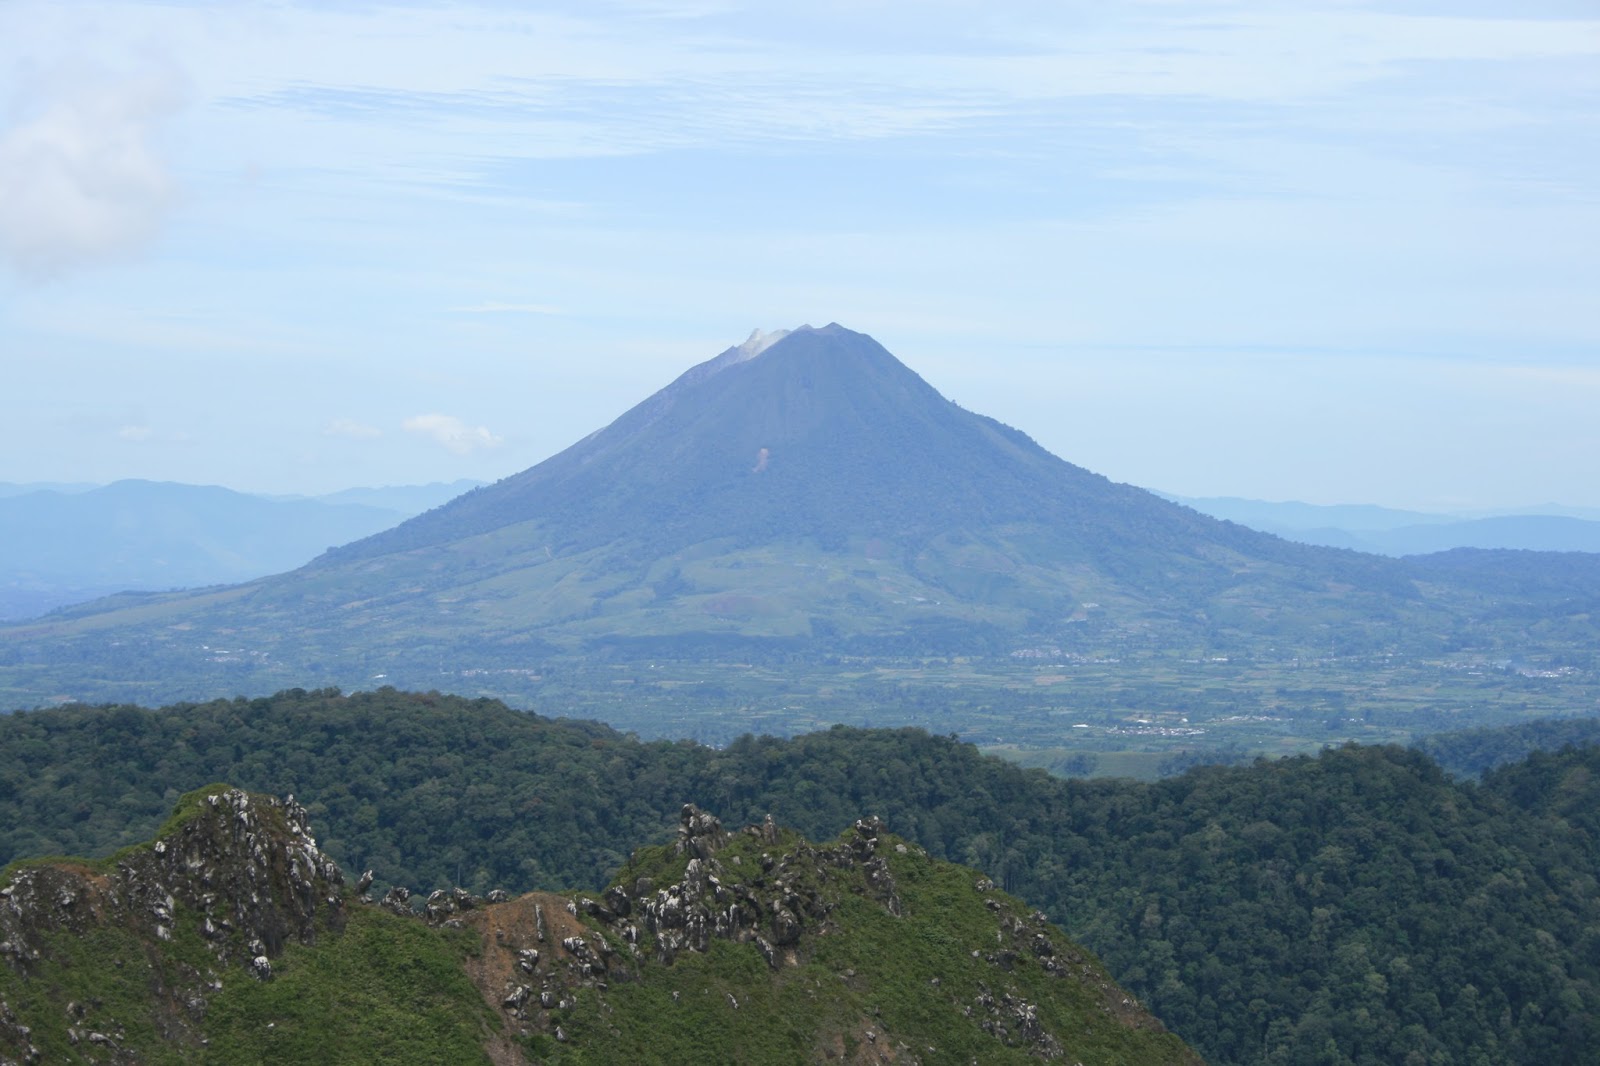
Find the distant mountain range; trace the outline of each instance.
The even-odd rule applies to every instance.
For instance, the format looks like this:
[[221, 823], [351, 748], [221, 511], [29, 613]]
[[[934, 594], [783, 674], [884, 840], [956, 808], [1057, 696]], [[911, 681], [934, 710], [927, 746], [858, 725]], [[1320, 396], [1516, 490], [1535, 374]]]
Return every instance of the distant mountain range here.
[[832, 324], [753, 338], [692, 369], [606, 427], [535, 467], [324, 554], [295, 571], [207, 592], [117, 598], [64, 611], [5, 634], [15, 693], [51, 692], [82, 663], [102, 685], [125, 675], [152, 678], [136, 691], [149, 700], [309, 682], [357, 684], [375, 676], [426, 686], [443, 667], [536, 673], [538, 663], [562, 657], [744, 662], [754, 655], [1006, 655], [1018, 647], [1276, 649], [1497, 648], [1592, 632], [1586, 604], [1600, 594], [1600, 557], [1561, 555], [1523, 581], [1494, 553], [1466, 554], [1426, 565], [1288, 541], [1103, 478], [1050, 454], [1021, 432], [952, 404], [871, 338]]
[[128, 590], [164, 590], [234, 583], [294, 569], [330, 547], [383, 530], [476, 486], [477, 482], [350, 490], [326, 496], [268, 498], [217, 487], [125, 479], [106, 486], [0, 484], [0, 543], [6, 547], [0, 561], [0, 620], [31, 617], [62, 606]]
[[1164, 497], [1214, 517], [1232, 521], [1298, 542], [1395, 556], [1418, 555], [1462, 548], [1530, 550], [1564, 552], [1600, 552], [1600, 510], [1549, 505], [1534, 512], [1467, 516], [1397, 510], [1368, 505], [1314, 505], [1297, 502], [1269, 502], [1228, 497], [1192, 498], [1162, 493]]
[[[329, 548], [378, 533], [484, 484], [473, 480], [403, 486], [357, 487], [319, 496], [250, 494], [219, 487], [131, 479], [110, 483], [0, 483], [0, 534], [8, 550], [0, 563], [0, 621], [30, 618], [55, 609], [121, 592], [195, 588], [246, 581], [295, 569]], [[1202, 513], [1297, 542], [1393, 556], [1424, 554], [1462, 548], [1600, 552], [1600, 523], [1600, 511], [1549, 505], [1538, 512], [1469, 517], [1359, 505], [1317, 505], [1226, 497], [1199, 498], [1156, 493]]]

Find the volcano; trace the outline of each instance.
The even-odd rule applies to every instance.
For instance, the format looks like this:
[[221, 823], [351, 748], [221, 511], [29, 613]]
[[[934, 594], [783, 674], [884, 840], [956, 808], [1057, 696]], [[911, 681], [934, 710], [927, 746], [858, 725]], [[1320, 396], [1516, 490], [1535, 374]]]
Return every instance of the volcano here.
[[443, 546], [517, 526], [555, 555], [604, 548], [647, 562], [712, 541], [747, 547], [779, 541], [807, 541], [836, 552], [856, 540], [876, 539], [914, 557], [943, 538], [984, 537], [996, 527], [1022, 524], [1051, 529], [1052, 552], [1061, 562], [1106, 560], [1118, 543], [1201, 551], [1213, 541], [1271, 553], [1278, 544], [1060, 461], [1020, 432], [952, 404], [871, 338], [836, 325], [752, 336], [749, 341], [693, 368], [610, 425], [536, 467], [477, 491], [395, 529], [330, 553], [321, 566]]
[[1020, 432], [949, 401], [870, 337], [834, 324], [760, 334], [689, 370], [607, 426], [538, 465], [380, 533], [332, 550], [297, 571], [223, 589], [98, 601], [10, 631], [12, 664], [83, 656], [129, 662], [113, 671], [252, 670], [271, 663], [278, 677], [387, 675], [421, 661], [503, 670], [554, 656], [745, 657], [764, 645], [791, 654], [1000, 654], [1043, 643], [1237, 646], [1310, 642], [1379, 648], [1404, 635], [1451, 629], [1461, 598], [1404, 561], [1292, 543], [1199, 513], [1063, 461]]

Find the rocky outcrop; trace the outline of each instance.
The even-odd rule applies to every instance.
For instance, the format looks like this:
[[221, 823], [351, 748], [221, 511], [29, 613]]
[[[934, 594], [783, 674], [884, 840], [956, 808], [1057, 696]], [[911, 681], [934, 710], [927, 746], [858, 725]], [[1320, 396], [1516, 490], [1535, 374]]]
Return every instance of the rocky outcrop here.
[[879, 901], [890, 914], [899, 915], [901, 904], [888, 864], [877, 852], [882, 823], [876, 817], [857, 821], [843, 843], [826, 848], [795, 839], [788, 848], [776, 849], [780, 837], [769, 816], [764, 825], [746, 827], [740, 834], [774, 848], [778, 853], [763, 851], [754, 862], [724, 863], [717, 855], [732, 837], [715, 817], [690, 804], [683, 807], [673, 852], [690, 856], [679, 879], [660, 886], [647, 876], [610, 886], [599, 901], [583, 895], [576, 900], [577, 911], [618, 935], [635, 958], [643, 935], [655, 960], [669, 964], [682, 951], [706, 952], [712, 939], [755, 943], [773, 968], [782, 965], [786, 951], [799, 943], [803, 935], [825, 923], [833, 907], [830, 881], [850, 882], [855, 889]]
[[[580, 1037], [586, 1003], [620, 1026], [607, 1003], [625, 984], [656, 981], [690, 954], [709, 954], [718, 940], [751, 946], [767, 964], [775, 987], [806, 971], [824, 938], [855, 936], [863, 902], [891, 925], [909, 921], [893, 859], [925, 879], [935, 865], [920, 848], [889, 838], [878, 818], [860, 819], [833, 844], [814, 846], [770, 821], [730, 834], [713, 815], [686, 804], [673, 842], [636, 858], [603, 893], [566, 896], [536, 894], [499, 904], [485, 903], [457, 919], [482, 933], [483, 952], [467, 964], [486, 1001], [501, 1012], [507, 1035], [564, 1043]], [[921, 995], [999, 1045], [1045, 1061], [1077, 1061], [1058, 1027], [1053, 1030], [1041, 1005], [1063, 994], [1081, 1000], [1087, 988], [1097, 1025], [1161, 1035], [1161, 1026], [1107, 978], [1094, 959], [1065, 938], [1039, 912], [1026, 913], [985, 878], [970, 874], [959, 886], [962, 912], [979, 926], [958, 957], [965, 978], [945, 989], [937, 972], [922, 978]], [[815, 1054], [818, 1060], [913, 1063], [923, 1061], [920, 1034], [902, 1032], [871, 1010]], [[834, 976], [844, 994], [869, 997], [884, 977], [845, 969]], [[729, 1024], [749, 1010], [744, 989], [722, 988]], [[1174, 1042], [1175, 1054], [1152, 1061], [1196, 1062]], [[923, 926], [911, 939], [943, 938]]]
[[[682, 808], [671, 855], [687, 858], [680, 876], [664, 884], [649, 876], [624, 877], [600, 894], [578, 894], [569, 898], [535, 894], [501, 905], [483, 906], [466, 923], [483, 928], [487, 951], [480, 962], [470, 965], [489, 999], [519, 1028], [554, 1032], [551, 1013], [570, 1009], [580, 988], [603, 991], [614, 983], [638, 980], [642, 968], [670, 964], [684, 952], [706, 952], [713, 940], [751, 943], [774, 970], [797, 962], [806, 936], [826, 930], [840, 892], [854, 892], [876, 901], [890, 914], [899, 914], [901, 904], [888, 863], [878, 853], [882, 823], [875, 818], [858, 821], [840, 844], [815, 847], [790, 833], [785, 840], [771, 819], [733, 834], [726, 831], [716, 817], [689, 803]], [[761, 849], [724, 861], [723, 852], [735, 838], [759, 842]], [[436, 892], [430, 899], [445, 903], [450, 894]]]
[[31, 1027], [21, 1023], [14, 1013], [9, 1003], [0, 1000], [0, 1048], [14, 1057], [0, 1056], [0, 1063], [4, 1066], [32, 1066], [43, 1061], [43, 1054], [33, 1041]]
[[[453, 943], [467, 974], [501, 1025], [482, 1028], [483, 1055], [497, 1066], [575, 1056], [600, 1061], [723, 1061], [703, 1039], [734, 1047], [783, 1029], [782, 1049], [750, 1061], [928, 1062], [944, 1037], [1011, 1049], [1045, 1061], [1078, 1061], [1072, 1038], [1089, 1027], [1156, 1036], [1155, 1054], [1115, 1062], [1194, 1063], [1193, 1058], [1105, 976], [1094, 960], [982, 878], [887, 836], [877, 818], [860, 819], [833, 844], [813, 845], [767, 821], [730, 834], [710, 813], [685, 805], [673, 841], [640, 852], [603, 892], [477, 896], [455, 887], [418, 899], [400, 885], [364, 902], [345, 943], [385, 945], [368, 956], [339, 954], [340, 964], [364, 990], [394, 974], [395, 944]], [[157, 840], [102, 862], [44, 861], [15, 868], [0, 890], [0, 1066], [40, 1066], [44, 1062], [131, 1063], [149, 1060], [158, 1045], [202, 1054], [212, 1033], [237, 1042], [240, 995], [216, 997], [225, 985], [246, 998], [303, 988], [315, 956], [298, 953], [274, 968], [289, 943], [312, 944], [346, 923], [343, 876], [317, 847], [299, 805], [220, 786], [187, 797]], [[53, 1000], [36, 992], [88, 971], [87, 994]], [[1064, 1023], [1063, 1001], [1084, 1002], [1084, 988], [1099, 992], [1089, 1010]], [[476, 931], [482, 950], [467, 951], [452, 928]], [[274, 1023], [244, 1029], [271, 1047]], [[630, 1004], [656, 1004], [632, 1018]], [[371, 888], [371, 874], [351, 887]]]
[[21, 866], [0, 890], [0, 961], [24, 973], [40, 956], [52, 934], [61, 931], [83, 932], [90, 925], [109, 922], [156, 940], [171, 940], [176, 923], [188, 915], [221, 964], [276, 956], [287, 940], [312, 941], [320, 918], [338, 924], [343, 876], [336, 864], [316, 847], [303, 810], [291, 797], [285, 801], [224, 787], [190, 799], [194, 809], [159, 839], [99, 865], [62, 861]]
[[[341, 872], [311, 837], [304, 809], [294, 802], [218, 786], [186, 797], [160, 838], [97, 863], [59, 859], [19, 865], [0, 888], [0, 963], [25, 980], [54, 962], [73, 964], [71, 947], [99, 930], [114, 929], [148, 961], [158, 958], [161, 944], [197, 934], [214, 966], [164, 962], [149, 965], [156, 1028], [165, 1039], [196, 1043], [208, 995], [220, 987], [230, 966], [238, 965], [237, 976], [269, 981], [272, 961], [288, 942], [312, 943], [321, 929], [342, 925]], [[100, 1016], [93, 1004], [69, 1004], [68, 1037], [75, 1046], [104, 1051], [106, 1061], [122, 1061], [119, 1032], [135, 1019]], [[33, 1034], [14, 1020], [11, 1005], [0, 1000], [0, 1058], [28, 1063]], [[121, 968], [131, 960], [122, 956], [97, 960], [100, 965]]]

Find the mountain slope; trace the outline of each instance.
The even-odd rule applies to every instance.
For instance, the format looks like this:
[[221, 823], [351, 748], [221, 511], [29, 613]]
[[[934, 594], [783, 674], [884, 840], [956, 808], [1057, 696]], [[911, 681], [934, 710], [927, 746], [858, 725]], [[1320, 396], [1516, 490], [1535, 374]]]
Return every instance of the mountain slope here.
[[40, 698], [77, 676], [61, 664], [94, 661], [98, 677], [127, 676], [120, 655], [173, 682], [172, 688], [98, 690], [95, 694], [168, 699], [237, 690], [243, 677], [257, 690], [310, 681], [355, 685], [377, 674], [408, 684], [428, 684], [420, 669], [526, 669], [549, 656], [613, 653], [626, 657], [739, 658], [761, 640], [795, 653], [1006, 653], [1021, 642], [1124, 641], [1158, 648], [1196, 641], [1222, 649], [1260, 642], [1380, 649], [1405, 640], [1428, 649], [1463, 640], [1448, 573], [1431, 573], [1423, 586], [1403, 562], [1296, 544], [1209, 517], [1066, 463], [1018, 432], [946, 400], [869, 337], [832, 325], [730, 350], [690, 371], [601, 430], [534, 468], [473, 491], [395, 528], [333, 550], [294, 572], [219, 591], [107, 601], [12, 630], [0, 669], [41, 661]]
[[674, 844], [638, 851], [599, 898], [534, 896], [457, 918], [482, 936], [484, 958], [473, 972], [506, 1014], [506, 1031], [523, 1034], [536, 1055], [547, 1062], [718, 1063], [804, 1062], [1019, 1063], [1065, 1058], [1084, 1063], [1199, 1063], [1198, 1059], [1111, 981], [1092, 957], [976, 871], [930, 860], [925, 852], [887, 835], [878, 819], [858, 820], [833, 844], [813, 845], [771, 822], [727, 834], [715, 818], [686, 804]]
[[0, 873], [0, 1055], [6, 1062], [426, 1063], [459, 1062], [791, 1063], [795, 1062], [1020, 1063], [1065, 1055], [1090, 1064], [1197, 1064], [1200, 1060], [1108, 978], [1095, 960], [976, 872], [934, 861], [862, 820], [834, 846], [815, 847], [770, 823], [733, 835], [692, 805], [683, 807], [676, 844], [639, 853], [599, 901], [581, 894], [475, 897], [464, 890], [436, 891], [420, 909], [401, 888], [377, 901], [342, 890], [343, 873], [317, 849], [298, 805], [219, 785], [187, 796], [157, 839], [100, 863], [43, 859]]
[[[832, 729], [790, 739], [744, 737], [719, 750], [686, 743], [645, 743], [600, 725], [513, 712], [494, 702], [391, 691], [347, 696], [322, 691], [161, 709], [72, 707], [0, 717], [0, 852], [85, 851], [101, 854], [154, 831], [171, 790], [219, 778], [297, 796], [324, 837], [319, 845], [351, 871], [372, 867], [382, 885], [460, 885], [476, 894], [578, 886], [603, 905], [608, 877], [637, 897], [637, 877], [656, 877], [656, 891], [683, 880], [686, 858], [651, 850], [628, 862], [627, 843], [669, 844], [686, 798], [744, 824], [772, 816], [814, 840], [829, 840], [872, 811], [932, 856], [979, 867], [1102, 957], [1112, 974], [1212, 1062], [1268, 1065], [1283, 1062], [1467, 1062], [1522, 1063], [1589, 1062], [1600, 1038], [1600, 748], [1587, 747], [1500, 767], [1480, 786], [1453, 781], [1417, 752], [1388, 747], [1335, 747], [1317, 756], [1196, 770], [1159, 783], [1060, 780], [983, 755], [973, 746], [919, 730]], [[748, 852], [720, 857], [736, 874], [719, 882], [753, 884]], [[962, 906], [982, 902], [963, 881], [943, 893]], [[761, 974], [765, 963], [747, 950], [743, 962]], [[893, 869], [904, 903], [909, 879]], [[891, 868], [903, 856], [881, 845]], [[670, 984], [644, 996], [670, 999]]]
[[1143, 490], [1113, 482], [1053, 456], [1023, 434], [947, 400], [869, 337], [831, 325], [796, 330], [751, 357], [736, 348], [694, 368], [611, 424], [542, 464], [381, 534], [328, 553], [319, 566], [453, 544], [523, 523], [535, 523], [544, 547], [557, 554], [623, 544], [652, 560], [697, 544], [727, 539], [740, 546], [784, 539], [812, 539], [836, 549], [852, 538], [880, 538], [903, 550], [919, 550], [938, 537], [980, 533], [1016, 524], [1050, 529], [1043, 551], [1054, 562], [1123, 566], [1131, 580], [1143, 579], [1131, 556], [1157, 550], [1203, 560], [1211, 553], [1237, 551], [1288, 563], [1336, 564], [1370, 576], [1393, 572], [1379, 561], [1317, 553], [1170, 504]]

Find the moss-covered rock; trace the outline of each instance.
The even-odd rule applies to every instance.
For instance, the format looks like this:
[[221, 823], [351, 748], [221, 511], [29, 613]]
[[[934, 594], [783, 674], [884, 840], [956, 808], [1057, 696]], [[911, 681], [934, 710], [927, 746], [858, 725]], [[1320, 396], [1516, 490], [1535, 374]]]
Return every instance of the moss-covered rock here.
[[170, 1053], [172, 1046], [203, 1046], [206, 1004], [228, 979], [270, 980], [273, 960], [291, 943], [308, 944], [343, 925], [342, 875], [337, 865], [319, 850], [298, 804], [219, 785], [185, 795], [156, 839], [101, 860], [50, 859], [12, 863], [0, 881], [0, 1017], [15, 1019], [0, 1029], [0, 1052], [19, 1061], [148, 1061]]
[[377, 903], [344, 888], [343, 874], [317, 847], [299, 805], [219, 785], [185, 796], [158, 838], [96, 863], [60, 858], [12, 864], [0, 887], [0, 1063], [189, 1063], [789, 1063], [800, 1062], [999, 1063], [1041, 1060], [1094, 1064], [1193, 1063], [1197, 1058], [1106, 976], [1097, 961], [980, 874], [930, 857], [864, 818], [832, 844], [815, 845], [768, 822], [729, 834], [716, 818], [687, 804], [674, 843], [638, 851], [602, 893], [474, 896], [458, 888], [436, 891], [419, 905], [395, 890]]
[[1194, 1063], [1200, 1060], [1107, 976], [1098, 962], [1045, 920], [975, 871], [930, 859], [923, 850], [887, 834], [878, 819], [862, 819], [832, 844], [814, 845], [769, 823], [729, 834], [706, 813], [686, 805], [675, 844], [640, 850], [600, 896], [535, 894], [461, 915], [460, 922], [480, 932], [483, 953], [474, 964], [483, 992], [533, 1059], [555, 1063], [788, 1063], [809, 1061], [931, 1063], [1058, 1061], [1073, 1063]]

